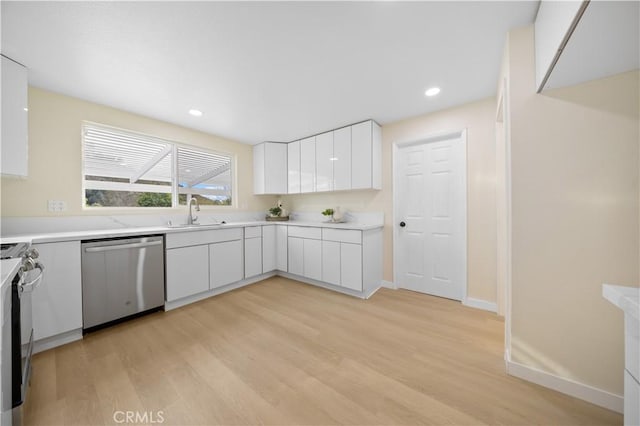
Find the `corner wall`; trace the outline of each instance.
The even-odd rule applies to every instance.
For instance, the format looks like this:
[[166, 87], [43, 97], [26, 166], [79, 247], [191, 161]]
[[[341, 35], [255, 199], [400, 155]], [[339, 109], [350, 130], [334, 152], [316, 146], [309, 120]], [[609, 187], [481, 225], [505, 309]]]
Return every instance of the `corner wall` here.
[[[184, 212], [185, 208], [167, 209], [138, 209], [116, 208], [83, 210], [81, 124], [85, 120], [122, 128], [178, 142], [236, 155], [236, 184], [233, 189], [238, 203], [233, 207], [202, 206], [205, 211], [250, 211], [265, 210], [276, 202], [274, 196], [254, 196], [252, 185], [253, 159], [251, 146], [142, 116], [36, 88], [29, 87], [29, 175], [26, 179], [0, 178], [1, 194], [1, 207], [0, 212], [2, 217], [22, 217], [37, 216], [44, 217], [90, 215], [174, 213]], [[47, 211], [47, 200], [62, 200], [67, 202], [68, 211], [56, 214]]]
[[618, 395], [623, 394], [623, 314], [601, 296], [603, 282], [637, 287], [639, 283], [639, 104], [640, 74], [636, 71], [565, 88], [536, 93], [533, 26], [510, 31], [508, 45], [511, 152], [512, 253], [511, 322], [511, 358], [515, 363]]
[[338, 206], [347, 211], [382, 211], [385, 215], [383, 276], [385, 281], [393, 282], [393, 226], [393, 204], [392, 149], [393, 143], [424, 138], [437, 133], [467, 129], [467, 147], [468, 245], [468, 297], [489, 302], [496, 302], [496, 221], [495, 174], [495, 118], [496, 102], [493, 97], [477, 102], [385, 125], [382, 128], [382, 190], [353, 191], [282, 196], [286, 208], [291, 211], [314, 211], [318, 213], [326, 208]]

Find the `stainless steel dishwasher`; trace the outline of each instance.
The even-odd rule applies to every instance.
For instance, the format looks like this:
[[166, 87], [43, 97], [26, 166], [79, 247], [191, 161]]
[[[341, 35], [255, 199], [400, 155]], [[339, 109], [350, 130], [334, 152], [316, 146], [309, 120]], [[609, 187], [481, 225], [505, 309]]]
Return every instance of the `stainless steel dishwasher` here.
[[100, 326], [138, 314], [163, 307], [165, 298], [164, 251], [163, 235], [87, 241], [82, 243], [82, 289], [83, 311], [83, 328], [85, 332]]

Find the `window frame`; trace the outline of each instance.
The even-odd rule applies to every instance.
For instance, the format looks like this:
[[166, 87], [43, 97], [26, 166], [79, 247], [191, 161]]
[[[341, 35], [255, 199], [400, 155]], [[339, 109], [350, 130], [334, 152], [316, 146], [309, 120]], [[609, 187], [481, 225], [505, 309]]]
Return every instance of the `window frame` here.
[[[169, 209], [179, 209], [186, 206], [179, 204], [179, 198], [180, 194], [179, 190], [178, 149], [181, 148], [217, 155], [229, 157], [230, 162], [230, 188], [229, 195], [231, 198], [231, 203], [227, 205], [208, 205], [204, 204], [199, 207], [202, 209], [222, 209], [237, 208], [238, 204], [237, 195], [237, 154], [235, 153], [207, 148], [201, 146], [188, 144], [138, 131], [126, 129], [118, 127], [91, 121], [83, 120], [80, 127], [81, 163], [81, 195], [80, 200], [83, 211], [105, 211], [109, 210], [120, 211], [128, 210], [145, 211], [166, 211]], [[85, 143], [84, 136], [86, 126], [101, 128], [113, 131], [161, 141], [171, 146], [171, 181], [170, 190], [172, 205], [164, 207], [160, 206], [147, 207], [139, 206], [88, 206], [86, 203], [86, 193], [87, 189], [85, 175]]]

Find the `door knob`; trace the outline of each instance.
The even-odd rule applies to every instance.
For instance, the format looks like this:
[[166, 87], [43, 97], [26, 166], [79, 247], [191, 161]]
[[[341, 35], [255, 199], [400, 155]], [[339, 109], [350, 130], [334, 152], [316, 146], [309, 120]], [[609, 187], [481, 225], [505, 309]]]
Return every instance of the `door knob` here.
[[399, 223], [400, 227], [405, 227], [406, 225], [407, 224], [403, 221]]

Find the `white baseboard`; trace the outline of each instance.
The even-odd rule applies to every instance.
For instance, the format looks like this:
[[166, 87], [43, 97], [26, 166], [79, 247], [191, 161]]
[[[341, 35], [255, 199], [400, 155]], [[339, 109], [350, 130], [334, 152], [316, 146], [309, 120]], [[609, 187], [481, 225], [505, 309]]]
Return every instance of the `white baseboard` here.
[[372, 290], [365, 294], [365, 299], [368, 299], [374, 295], [382, 286], [381, 285], [379, 286], [372, 289]]
[[68, 332], [35, 341], [33, 350], [34, 354], [41, 352], [60, 346], [79, 340], [83, 339], [82, 329], [77, 329]]
[[394, 283], [390, 281], [382, 280], [381, 285], [382, 287], [392, 289], [397, 289], [397, 287]]
[[623, 396], [618, 395], [581, 383], [530, 367], [510, 360], [508, 352], [505, 352], [505, 357], [507, 374], [577, 398], [619, 413], [623, 413], [624, 401]]
[[467, 297], [461, 301], [463, 305], [492, 312], [497, 314], [497, 304], [494, 302], [489, 302], [484, 300], [472, 298]]

